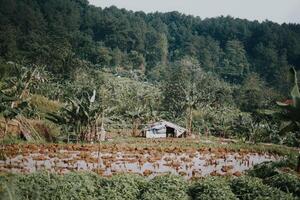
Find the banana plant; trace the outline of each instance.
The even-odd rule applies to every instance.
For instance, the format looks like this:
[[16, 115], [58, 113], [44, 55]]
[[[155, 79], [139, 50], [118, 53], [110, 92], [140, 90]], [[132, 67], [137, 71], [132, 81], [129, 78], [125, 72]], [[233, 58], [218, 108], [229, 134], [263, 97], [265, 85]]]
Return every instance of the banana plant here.
[[282, 112], [281, 117], [287, 124], [284, 128], [281, 129], [280, 133], [283, 134], [287, 132], [294, 131], [299, 131], [300, 129], [300, 93], [298, 84], [297, 73], [295, 69], [296, 68], [292, 68], [291, 67], [290, 72], [294, 86], [293, 87], [290, 94], [291, 94], [292, 99], [290, 99], [284, 102], [277, 102], [277, 105], [284, 109], [283, 114]]
[[3, 85], [1, 86], [0, 91], [0, 113], [4, 117], [5, 125], [4, 134], [6, 134], [8, 127], [8, 121], [13, 119], [22, 114], [27, 115], [32, 114], [33, 109], [29, 106], [28, 97], [30, 93], [30, 88], [33, 84], [37, 84], [37, 83], [42, 80], [37, 66], [27, 68], [21, 65], [12, 62], [8, 62], [8, 64], [12, 65], [13, 70], [12, 70], [10, 78], [5, 80]]
[[100, 110], [100, 106], [95, 100], [96, 96], [96, 92], [94, 89], [92, 97], [87, 93], [83, 94], [81, 99], [78, 98], [68, 99], [66, 106], [61, 109], [58, 113], [48, 113], [46, 118], [51, 121], [57, 124], [62, 126], [63, 130], [68, 133], [68, 141], [69, 139], [69, 132], [75, 133], [78, 142], [80, 136], [82, 140], [86, 140], [88, 135], [96, 132], [97, 120], [101, 114]]
[[31, 91], [34, 87], [38, 87], [40, 83], [45, 81], [43, 72], [44, 73], [45, 71], [41, 67], [33, 65], [28, 67], [11, 62], [8, 63], [11, 64], [13, 69], [9, 78], [5, 80], [5, 85], [1, 88], [2, 92], [9, 96], [14, 96], [15, 100], [11, 102], [11, 108], [13, 108], [18, 105], [17, 104], [21, 102], [29, 96]]
[[5, 121], [4, 135], [6, 135], [8, 128], [8, 120], [12, 119], [18, 115], [19, 114], [19, 110], [15, 108], [11, 108], [9, 103], [15, 101], [16, 98], [9, 96], [5, 94], [1, 91], [0, 92], [0, 112], [3, 116]]

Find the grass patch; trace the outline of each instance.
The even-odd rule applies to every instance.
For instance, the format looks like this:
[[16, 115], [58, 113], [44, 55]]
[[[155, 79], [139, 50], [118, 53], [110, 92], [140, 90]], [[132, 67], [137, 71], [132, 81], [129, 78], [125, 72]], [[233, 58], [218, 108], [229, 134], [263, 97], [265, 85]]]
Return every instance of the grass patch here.
[[60, 102], [51, 100], [46, 97], [39, 95], [32, 95], [30, 100], [30, 104], [35, 108], [36, 108], [38, 112], [41, 117], [45, 117], [47, 113], [49, 113], [58, 112], [62, 105]]

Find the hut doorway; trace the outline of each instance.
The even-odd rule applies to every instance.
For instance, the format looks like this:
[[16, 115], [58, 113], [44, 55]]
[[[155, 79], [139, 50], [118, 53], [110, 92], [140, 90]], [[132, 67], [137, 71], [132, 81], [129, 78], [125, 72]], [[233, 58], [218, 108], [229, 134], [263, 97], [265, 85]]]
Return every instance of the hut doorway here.
[[166, 136], [169, 137], [175, 137], [175, 129], [170, 127], [166, 127]]

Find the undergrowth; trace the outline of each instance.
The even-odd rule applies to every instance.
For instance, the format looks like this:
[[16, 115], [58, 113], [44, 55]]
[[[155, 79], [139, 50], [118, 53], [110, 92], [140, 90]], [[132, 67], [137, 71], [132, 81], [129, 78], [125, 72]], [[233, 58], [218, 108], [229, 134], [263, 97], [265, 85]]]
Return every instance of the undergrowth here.
[[81, 200], [85, 199], [94, 200], [133, 200], [137, 199], [146, 200], [221, 200], [235, 200], [239, 199], [244, 200], [257, 200], [278, 199], [287, 200], [298, 199], [299, 195], [299, 178], [295, 175], [274, 175], [265, 179], [249, 176], [250, 175], [232, 178], [228, 177], [208, 177], [192, 181], [188, 181], [178, 176], [170, 175], [158, 176], [152, 179], [148, 179], [137, 175], [122, 174], [114, 176], [110, 178], [105, 178], [93, 173], [69, 173], [64, 175], [60, 175], [47, 172], [40, 172], [26, 175], [16, 174], [6, 174], [0, 175], [0, 196], [2, 199], [17, 200], [36, 200], [40, 199], [47, 200], [55, 200], [53, 199], [67, 200], [71, 199], [76, 200]]

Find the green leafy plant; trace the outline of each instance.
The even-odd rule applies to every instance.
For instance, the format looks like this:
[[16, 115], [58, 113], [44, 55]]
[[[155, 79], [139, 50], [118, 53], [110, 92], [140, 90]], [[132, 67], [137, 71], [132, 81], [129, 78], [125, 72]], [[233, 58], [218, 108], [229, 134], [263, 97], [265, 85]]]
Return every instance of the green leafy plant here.
[[32, 88], [40, 82], [44, 80], [42, 75], [43, 69], [40, 67], [33, 65], [29, 67], [25, 67], [17, 63], [9, 62], [9, 63], [14, 70], [11, 73], [11, 77], [5, 80], [4, 83], [0, 89], [0, 111], [5, 119], [5, 128], [4, 132], [6, 135], [7, 129], [7, 124], [9, 120], [14, 119], [18, 116], [21, 115], [25, 116], [30, 117], [35, 115], [35, 108], [29, 104], [30, 94]]
[[286, 173], [279, 173], [275, 175], [268, 178], [264, 180], [264, 183], [272, 187], [278, 188], [279, 189], [283, 191], [288, 193], [292, 193], [295, 196], [300, 197], [300, 179], [296, 174]]
[[281, 199], [290, 200], [294, 199], [292, 195], [284, 192], [276, 188], [273, 188], [264, 184], [263, 183], [261, 179], [247, 176], [242, 176], [244, 177], [234, 178], [231, 182], [231, 188], [234, 194], [241, 200], [248, 200], [277, 199]]
[[276, 163], [272, 162], [265, 162], [267, 163], [258, 164], [260, 165], [255, 165], [254, 168], [248, 171], [248, 175], [255, 177], [261, 178], [264, 179], [272, 176], [278, 174]]
[[152, 199], [161, 200], [171, 200], [169, 199], [176, 200], [187, 200], [190, 198], [187, 194], [188, 183], [185, 181], [180, 177], [178, 176], [168, 175], [166, 176], [158, 176], [151, 180], [145, 189], [142, 195], [141, 194], [141, 199], [148, 200], [154, 200]]
[[[48, 113], [47, 119], [53, 122], [62, 126], [64, 131], [68, 133], [73, 132], [76, 137], [77, 142], [80, 136], [82, 140], [88, 140], [87, 136], [88, 137], [95, 137], [96, 135], [97, 120], [100, 118], [101, 114], [100, 109], [100, 105], [95, 102], [96, 94], [95, 89], [91, 97], [88, 93], [84, 93], [81, 99], [76, 98], [72, 99], [68, 99], [68, 104], [64, 107], [57, 113]], [[68, 136], [68, 142], [69, 140], [69, 134]]]
[[133, 200], [140, 199], [140, 196], [143, 189], [145, 189], [147, 182], [144, 178], [138, 175], [123, 174], [121, 175], [117, 175], [100, 183], [98, 191], [97, 190], [99, 200], [105, 200], [109, 199], [122, 200], [124, 199], [129, 200]]
[[293, 87], [290, 94], [291, 94], [292, 99], [285, 102], [277, 102], [278, 105], [284, 109], [284, 111], [282, 114], [282, 118], [283, 120], [288, 122], [286, 126], [280, 131], [282, 134], [287, 132], [294, 131], [299, 131], [300, 129], [300, 93], [298, 84], [297, 73], [295, 69], [296, 68], [291, 68], [290, 71], [292, 78], [294, 86]]
[[86, 199], [96, 200], [97, 193], [96, 192], [98, 188], [98, 183], [102, 181], [102, 178], [93, 174], [83, 173], [69, 173], [63, 176], [55, 174], [44, 172], [40, 172], [27, 175], [14, 175], [5, 179], [4, 183], [8, 186], [2, 194], [6, 196], [8, 192], [12, 193], [12, 197], [19, 197], [15, 199], [23, 200], [32, 199], [60, 199], [64, 200], [73, 199], [79, 200]]
[[231, 190], [229, 183], [223, 178], [218, 178], [212, 177], [214, 178], [206, 178], [195, 183], [189, 188], [189, 194], [192, 198], [194, 200], [236, 200], [238, 199], [235, 195]]

